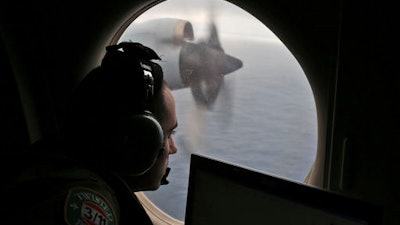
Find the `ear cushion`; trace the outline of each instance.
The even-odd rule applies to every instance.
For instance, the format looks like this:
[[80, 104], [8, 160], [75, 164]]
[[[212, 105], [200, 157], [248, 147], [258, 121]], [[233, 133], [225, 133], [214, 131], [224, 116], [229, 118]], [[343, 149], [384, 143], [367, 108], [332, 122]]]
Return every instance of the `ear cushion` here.
[[67, 120], [63, 129], [64, 134], [69, 142], [79, 145], [81, 149], [71, 146], [67, 154], [92, 166], [130, 175], [139, 175], [144, 173], [153, 166], [163, 148], [164, 142], [163, 130], [157, 120], [150, 113], [146, 111], [153, 100], [153, 94], [158, 94], [162, 91], [163, 79], [162, 67], [150, 60], [155, 59], [160, 59], [154, 51], [138, 43], [120, 43], [120, 44], [107, 47], [107, 52], [102, 61], [101, 66], [94, 69], [82, 80], [72, 97], [71, 110], [67, 115]]
[[152, 116], [148, 114], [141, 115], [133, 115], [119, 120], [117, 127], [118, 136], [122, 137], [122, 144], [116, 152], [118, 159], [114, 161], [119, 164], [113, 166], [117, 172], [129, 175], [141, 175], [150, 169], [154, 164], [164, 149], [164, 137], [162, 128], [158, 121]]

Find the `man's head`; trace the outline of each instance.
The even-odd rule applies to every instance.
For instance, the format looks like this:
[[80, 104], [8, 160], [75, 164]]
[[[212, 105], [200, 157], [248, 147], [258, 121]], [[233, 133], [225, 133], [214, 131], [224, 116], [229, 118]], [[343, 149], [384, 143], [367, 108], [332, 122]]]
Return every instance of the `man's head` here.
[[77, 88], [72, 100], [71, 110], [68, 115], [64, 128], [64, 135], [70, 139], [73, 144], [80, 143], [81, 147], [79, 151], [67, 150], [74, 156], [91, 165], [111, 170], [125, 176], [149, 175], [155, 168], [169, 161], [162, 158], [176, 152], [175, 142], [171, 151], [169, 136], [177, 124], [175, 110], [175, 104], [171, 92], [163, 80], [162, 68], [151, 60], [160, 59], [153, 50], [137, 43], [121, 43], [107, 47], [107, 52], [100, 67], [93, 69], [84, 79]]

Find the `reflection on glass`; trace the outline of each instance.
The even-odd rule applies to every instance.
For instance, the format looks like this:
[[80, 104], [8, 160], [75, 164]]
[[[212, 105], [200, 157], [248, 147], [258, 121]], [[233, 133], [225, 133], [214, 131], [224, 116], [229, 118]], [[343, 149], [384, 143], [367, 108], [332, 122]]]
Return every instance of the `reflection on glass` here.
[[317, 138], [317, 120], [315, 104], [311, 88], [304, 73], [295, 58], [280, 40], [264, 25], [251, 15], [239, 8], [225, 1], [185, 0], [169, 0], [152, 8], [140, 16], [132, 23], [121, 37], [119, 41], [138, 41], [154, 49], [161, 57], [165, 78], [173, 91], [176, 100], [179, 125], [175, 138], [179, 149], [178, 153], [170, 157], [170, 184], [154, 192], [146, 192], [147, 196], [163, 210], [178, 219], [183, 220], [184, 216], [190, 158], [191, 153], [204, 154], [298, 181], [303, 181], [315, 159]]

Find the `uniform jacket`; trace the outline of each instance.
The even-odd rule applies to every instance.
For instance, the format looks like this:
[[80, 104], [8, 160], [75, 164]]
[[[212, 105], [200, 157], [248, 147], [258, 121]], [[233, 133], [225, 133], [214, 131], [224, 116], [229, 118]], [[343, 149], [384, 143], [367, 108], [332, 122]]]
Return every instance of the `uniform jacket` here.
[[6, 172], [2, 179], [7, 181], [3, 188], [3, 207], [1, 219], [1, 224], [20, 225], [24, 224], [59, 225], [151, 225], [152, 223], [138, 199], [118, 177], [103, 171], [97, 171], [86, 167], [72, 160], [62, 157], [46, 157], [31, 156], [27, 157], [15, 157], [9, 161], [14, 167]]

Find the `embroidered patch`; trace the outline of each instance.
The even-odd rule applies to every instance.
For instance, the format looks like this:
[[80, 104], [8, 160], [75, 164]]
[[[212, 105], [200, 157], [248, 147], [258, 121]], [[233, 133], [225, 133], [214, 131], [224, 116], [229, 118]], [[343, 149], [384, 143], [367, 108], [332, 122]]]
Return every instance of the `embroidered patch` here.
[[109, 203], [102, 195], [91, 189], [82, 187], [77, 187], [70, 190], [66, 200], [64, 209], [65, 221], [70, 225], [113, 225], [117, 224], [114, 210]]

